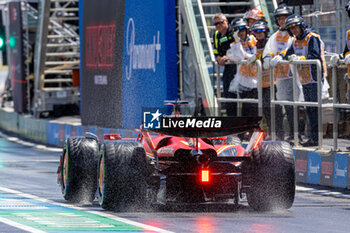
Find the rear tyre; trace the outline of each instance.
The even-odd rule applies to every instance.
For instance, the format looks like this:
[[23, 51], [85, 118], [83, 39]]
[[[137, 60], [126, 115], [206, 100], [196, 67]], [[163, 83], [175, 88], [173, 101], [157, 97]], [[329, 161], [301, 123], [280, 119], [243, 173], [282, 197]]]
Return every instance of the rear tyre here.
[[144, 205], [146, 200], [146, 191], [147, 185], [146, 180], [149, 174], [149, 170], [147, 168], [146, 154], [143, 145], [137, 142], [123, 141], [116, 142], [118, 143], [108, 142], [102, 145], [99, 161], [98, 196], [101, 207], [108, 210], [127, 210], [131, 208], [138, 208]]
[[293, 205], [295, 194], [295, 165], [293, 153], [291, 146], [285, 142], [261, 142], [259, 148], [254, 152], [252, 165], [250, 171], [249, 178], [250, 187], [247, 192], [248, 203], [253, 209], [261, 211], [276, 209], [289, 209]]
[[67, 201], [76, 202], [92, 202], [95, 198], [97, 183], [97, 175], [98, 153], [98, 143], [95, 139], [82, 137], [69, 137], [66, 141], [63, 150], [60, 169], [61, 175], [60, 183], [63, 196]]

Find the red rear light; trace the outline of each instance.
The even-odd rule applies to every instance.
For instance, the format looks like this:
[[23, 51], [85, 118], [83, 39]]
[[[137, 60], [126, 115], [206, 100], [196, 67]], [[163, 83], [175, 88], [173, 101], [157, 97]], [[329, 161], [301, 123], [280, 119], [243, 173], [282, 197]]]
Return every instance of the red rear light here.
[[104, 137], [105, 140], [117, 140], [121, 139], [121, 135], [119, 134], [105, 134]]
[[260, 142], [263, 138], [264, 133], [262, 130], [259, 134], [258, 138], [255, 143], [253, 147], [253, 150], [255, 150], [258, 146], [260, 143]]
[[201, 170], [201, 175], [200, 173], [201, 177], [201, 182], [204, 183], [209, 183], [210, 181], [210, 171], [208, 170]]

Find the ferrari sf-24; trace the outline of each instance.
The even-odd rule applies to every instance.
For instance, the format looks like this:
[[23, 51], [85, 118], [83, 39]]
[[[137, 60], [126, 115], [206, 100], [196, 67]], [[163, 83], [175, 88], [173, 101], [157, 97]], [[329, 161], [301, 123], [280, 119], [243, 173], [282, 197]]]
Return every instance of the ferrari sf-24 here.
[[[212, 120], [210, 117], [190, 117], [172, 116], [171, 121], [188, 120], [193, 123], [188, 128], [164, 127], [157, 129], [150, 129], [142, 128], [136, 131], [138, 138], [122, 138], [117, 134], [110, 134], [104, 135], [105, 142], [101, 143], [97, 136], [90, 134], [83, 136], [73, 136], [66, 139], [57, 173], [64, 199], [71, 202], [92, 201], [97, 197], [102, 208], [109, 210], [120, 210], [133, 206], [210, 203], [230, 203], [237, 207], [244, 196], [250, 207], [256, 210], [287, 209], [291, 207], [294, 201], [295, 191], [295, 163], [292, 148], [287, 142], [275, 141], [263, 141], [263, 132], [260, 127], [261, 117], [216, 117], [215, 120], [225, 120], [219, 127], [192, 127], [194, 122]], [[247, 145], [243, 147], [238, 135], [250, 131], [251, 137]], [[168, 100], [167, 104], [179, 104]]]

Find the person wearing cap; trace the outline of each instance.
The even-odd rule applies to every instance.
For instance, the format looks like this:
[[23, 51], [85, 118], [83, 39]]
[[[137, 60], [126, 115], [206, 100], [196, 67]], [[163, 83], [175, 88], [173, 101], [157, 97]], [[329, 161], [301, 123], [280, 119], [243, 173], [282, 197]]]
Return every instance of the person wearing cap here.
[[256, 8], [255, 8], [251, 10], [247, 13], [245, 20], [246, 19], [248, 23], [248, 26], [250, 29], [253, 24], [254, 23], [258, 21], [265, 21], [266, 23], [266, 19], [262, 11]]
[[[269, 39], [265, 47], [263, 54], [263, 65], [264, 69], [270, 69], [270, 62], [273, 57], [280, 54], [282, 51], [287, 49], [292, 44], [293, 38], [287, 31], [285, 28], [285, 21], [288, 16], [292, 15], [292, 11], [287, 5], [282, 5], [275, 9], [274, 13], [275, 23], [280, 27]], [[278, 64], [274, 69], [274, 78], [276, 81], [276, 100], [294, 101], [293, 94], [293, 76], [291, 72], [288, 64]], [[293, 106], [289, 105], [284, 105], [284, 110], [285, 110], [288, 122], [289, 133], [287, 133], [285, 140], [291, 142], [294, 138]], [[297, 87], [298, 97], [301, 90], [301, 86], [300, 83]]]
[[[234, 41], [233, 33], [230, 27], [226, 16], [220, 13], [214, 15], [213, 20], [216, 30], [213, 37], [214, 49], [214, 54], [219, 65], [224, 66], [223, 77], [223, 94], [225, 98], [236, 98], [236, 95], [228, 91], [231, 80], [233, 79], [236, 72], [236, 65], [232, 64], [227, 64], [228, 59], [226, 55], [227, 50], [230, 48], [230, 44]], [[225, 103], [226, 112], [228, 116], [236, 116], [236, 103]]]
[[[286, 29], [291, 36], [294, 36], [292, 44], [287, 50], [282, 52], [271, 60], [271, 65], [274, 66], [282, 59], [287, 59], [290, 61], [313, 59], [318, 59], [321, 63], [322, 82], [327, 75], [327, 70], [324, 55], [324, 44], [319, 35], [308, 29], [302, 17], [296, 14], [294, 14], [287, 17], [285, 24]], [[305, 101], [310, 102], [318, 102], [317, 77], [317, 69], [316, 65], [301, 65], [301, 67], [298, 71], [299, 78], [301, 83]], [[310, 134], [308, 140], [301, 143], [304, 146], [318, 146], [318, 118], [317, 107], [306, 107], [306, 113], [308, 117], [308, 123], [310, 126]]]
[[[235, 93], [239, 93], [240, 98], [251, 98], [256, 99], [258, 98], [257, 87], [257, 68], [255, 64], [251, 64], [256, 60], [256, 54], [255, 56], [257, 50], [256, 45], [257, 41], [256, 38], [248, 33], [248, 25], [247, 21], [243, 18], [235, 18], [231, 23], [231, 27], [233, 32], [234, 40], [235, 40], [231, 45], [230, 49], [227, 51], [226, 55], [231, 62], [237, 63], [243, 60], [247, 60], [247, 64], [238, 64], [237, 71], [235, 77], [230, 84], [229, 91]], [[257, 116], [258, 113], [257, 104], [253, 103], [242, 103], [242, 116]]]
[[[264, 140], [268, 140], [271, 136], [271, 109], [270, 86], [270, 69], [266, 69], [262, 66], [262, 89], [263, 113], [267, 123], [269, 130], [269, 136]], [[257, 59], [262, 61], [262, 57], [264, 50], [269, 38], [269, 27], [265, 21], [257, 21], [251, 26], [250, 30], [252, 34], [256, 39], [257, 41], [256, 45], [257, 49], [256, 55]], [[280, 140], [284, 140], [284, 135], [282, 121], [282, 109], [280, 105], [276, 105], [275, 110], [275, 116], [276, 128], [277, 138]]]

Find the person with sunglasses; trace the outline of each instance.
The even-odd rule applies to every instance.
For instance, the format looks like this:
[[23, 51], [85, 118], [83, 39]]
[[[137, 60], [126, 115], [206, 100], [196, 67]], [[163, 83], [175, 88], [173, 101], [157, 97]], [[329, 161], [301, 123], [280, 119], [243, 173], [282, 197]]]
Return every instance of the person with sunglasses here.
[[[278, 55], [284, 50], [285, 50], [292, 44], [293, 38], [287, 31], [285, 27], [285, 21], [288, 16], [292, 15], [292, 11], [287, 5], [282, 5], [275, 9], [274, 14], [275, 22], [279, 28], [269, 39], [265, 47], [263, 54], [263, 65], [264, 69], [269, 69], [271, 60], [273, 57]], [[293, 94], [293, 76], [291, 72], [288, 64], [277, 64], [274, 69], [274, 77], [276, 84], [276, 99], [279, 100], [294, 101]], [[288, 124], [289, 132], [286, 137], [285, 140], [291, 143], [294, 138], [293, 106], [288, 105], [284, 105], [284, 109], [286, 113]], [[300, 93], [300, 86], [299, 84], [297, 92]]]
[[[257, 41], [254, 36], [249, 34], [249, 30], [247, 21], [243, 18], [235, 18], [231, 23], [231, 27], [234, 33], [233, 34], [235, 41], [231, 45], [230, 49], [225, 53], [231, 62], [237, 63], [243, 60], [247, 60], [247, 64], [238, 64], [237, 72], [234, 79], [231, 81], [229, 91], [235, 93], [239, 93], [240, 98], [251, 98], [256, 99], [258, 98], [257, 87], [257, 68], [255, 64], [251, 64], [256, 61], [256, 54], [255, 56], [257, 50], [256, 45]], [[242, 103], [242, 116], [257, 116], [258, 114], [257, 104], [253, 103]]]
[[[236, 95], [228, 91], [231, 80], [233, 79], [236, 72], [236, 65], [232, 64], [227, 64], [228, 59], [226, 55], [227, 50], [230, 48], [230, 44], [234, 41], [233, 33], [230, 27], [226, 16], [220, 13], [214, 15], [213, 20], [216, 30], [213, 37], [214, 49], [214, 54], [219, 65], [224, 66], [223, 77], [223, 94], [224, 98], [236, 98]], [[236, 116], [236, 103], [224, 103], [224, 107], [228, 116]]]
[[[269, 134], [264, 140], [269, 140], [271, 137], [271, 109], [270, 86], [270, 69], [266, 69], [262, 66], [262, 88], [263, 114], [266, 120], [268, 128]], [[253, 23], [250, 29], [251, 33], [257, 39], [256, 48], [257, 46], [257, 51], [256, 55], [257, 59], [262, 61], [262, 56], [267, 42], [269, 38], [269, 27], [265, 21], [258, 21]], [[278, 140], [284, 140], [284, 135], [282, 118], [282, 108], [280, 105], [276, 105], [275, 108], [276, 131], [276, 135]]]
[[[321, 63], [322, 84], [327, 76], [327, 71], [324, 53], [324, 44], [320, 37], [317, 33], [311, 31], [306, 25], [302, 17], [296, 14], [294, 14], [287, 17], [285, 24], [286, 29], [291, 36], [294, 36], [293, 41], [289, 48], [273, 58], [271, 61], [272, 66], [276, 65], [279, 61], [283, 59], [291, 61], [311, 59], [318, 59]], [[301, 67], [298, 71], [299, 79], [302, 86], [305, 101], [310, 102], [318, 102], [318, 91], [323, 92], [323, 86], [321, 90], [317, 90], [317, 69], [316, 65], [301, 65]], [[317, 107], [306, 107], [306, 112], [308, 120], [308, 124], [310, 125], [310, 134], [308, 140], [300, 144], [306, 147], [318, 145], [318, 126]]]

